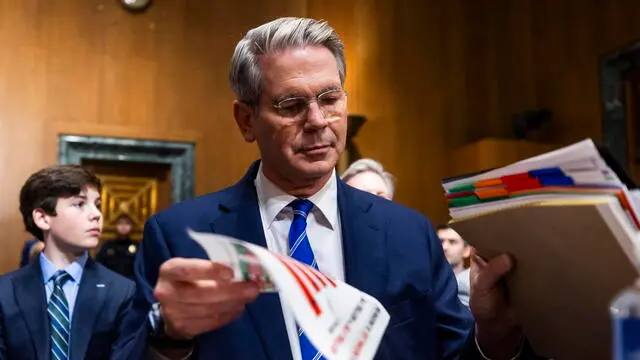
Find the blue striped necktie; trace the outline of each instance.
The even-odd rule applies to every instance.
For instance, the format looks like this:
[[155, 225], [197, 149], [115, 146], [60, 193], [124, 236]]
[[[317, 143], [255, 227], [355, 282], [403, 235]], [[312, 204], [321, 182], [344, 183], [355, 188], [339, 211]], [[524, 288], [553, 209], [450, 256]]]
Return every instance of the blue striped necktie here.
[[[314, 204], [311, 201], [304, 199], [298, 199], [291, 202], [290, 205], [293, 209], [294, 215], [289, 234], [289, 256], [318, 270], [318, 268], [306, 231], [307, 221], [307, 217]], [[311, 343], [301, 328], [298, 328], [298, 334], [300, 342], [300, 347], [302, 360], [315, 360], [324, 359], [319, 351]]]
[[63, 290], [64, 284], [72, 278], [65, 270], [58, 270], [52, 277], [54, 284], [54, 288], [48, 304], [48, 311], [50, 322], [50, 354], [52, 360], [68, 360], [69, 353], [70, 329], [70, 313], [67, 300]]

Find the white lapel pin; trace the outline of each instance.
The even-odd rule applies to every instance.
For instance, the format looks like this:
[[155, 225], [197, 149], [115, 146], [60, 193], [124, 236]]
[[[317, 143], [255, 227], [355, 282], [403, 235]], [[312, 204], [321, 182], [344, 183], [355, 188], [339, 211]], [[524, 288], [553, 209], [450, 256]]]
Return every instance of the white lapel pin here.
[[105, 284], [96, 284], [96, 287], [100, 288], [104, 288], [105, 286]]

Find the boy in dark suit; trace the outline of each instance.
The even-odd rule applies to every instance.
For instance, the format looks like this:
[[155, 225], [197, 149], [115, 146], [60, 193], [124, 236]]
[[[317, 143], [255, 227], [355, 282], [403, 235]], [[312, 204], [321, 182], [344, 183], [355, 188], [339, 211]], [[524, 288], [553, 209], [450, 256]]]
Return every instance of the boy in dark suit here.
[[100, 194], [102, 184], [96, 176], [76, 165], [57, 165], [39, 171], [32, 175], [22, 187], [20, 195], [20, 209], [26, 229], [45, 244], [44, 250], [35, 262], [25, 267], [0, 277], [0, 359], [48, 359], [53, 360], [110, 359], [115, 357], [113, 349], [120, 348], [127, 340], [127, 327], [135, 284], [131, 281], [94, 262], [87, 251], [97, 246], [103, 223]]

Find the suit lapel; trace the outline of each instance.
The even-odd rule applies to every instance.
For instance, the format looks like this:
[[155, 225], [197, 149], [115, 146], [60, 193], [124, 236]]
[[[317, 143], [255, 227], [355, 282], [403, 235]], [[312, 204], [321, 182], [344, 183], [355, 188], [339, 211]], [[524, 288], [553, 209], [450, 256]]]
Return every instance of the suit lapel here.
[[36, 262], [26, 267], [23, 276], [15, 279], [13, 283], [15, 299], [28, 327], [38, 360], [49, 360], [49, 325], [48, 316], [46, 308], [47, 304], [43, 278], [38, 259]]
[[[70, 360], [80, 360], [85, 359], [87, 348], [93, 332], [94, 324], [96, 317], [100, 312], [110, 286], [100, 274], [95, 262], [89, 258], [85, 266], [80, 284], [73, 315], [71, 330], [71, 347]], [[105, 285], [98, 288], [97, 284]]]
[[[260, 215], [255, 187], [253, 183], [258, 170], [258, 162], [255, 162], [243, 179], [230, 190], [229, 197], [220, 204], [220, 215], [211, 224], [212, 232], [237, 238], [267, 248], [263, 226]], [[253, 323], [254, 327], [260, 338], [267, 357], [274, 360], [292, 359], [287, 333], [282, 314], [281, 304], [277, 294], [261, 294], [254, 302], [247, 305], [247, 314]]]
[[341, 221], [345, 271], [345, 278], [347, 283], [385, 303], [385, 290], [388, 276], [386, 255], [387, 248], [385, 235], [380, 223], [370, 213], [373, 205], [370, 199], [344, 184], [341, 180], [338, 180], [338, 203]]

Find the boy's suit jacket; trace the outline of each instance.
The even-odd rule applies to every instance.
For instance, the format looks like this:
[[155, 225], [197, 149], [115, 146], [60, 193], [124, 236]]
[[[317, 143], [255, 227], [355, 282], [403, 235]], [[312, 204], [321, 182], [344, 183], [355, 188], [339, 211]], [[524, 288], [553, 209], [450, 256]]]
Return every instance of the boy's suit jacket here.
[[[132, 298], [135, 291], [135, 283], [113, 272], [89, 258], [83, 271], [74, 310], [71, 328], [70, 360], [97, 359], [112, 359], [112, 351], [127, 341], [127, 332], [122, 330], [129, 325]], [[10, 273], [0, 276], [0, 360], [10, 359], [33, 360], [49, 360], [49, 323], [44, 283], [39, 260], [32, 264]]]

